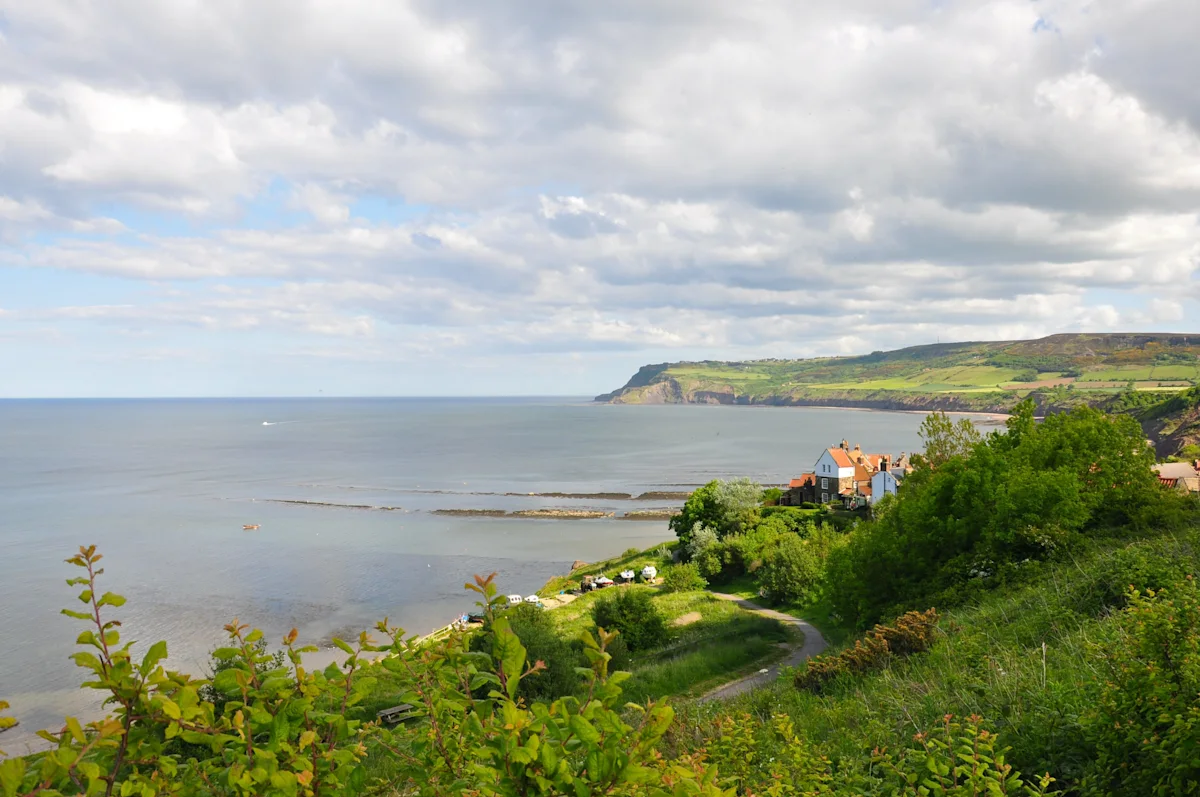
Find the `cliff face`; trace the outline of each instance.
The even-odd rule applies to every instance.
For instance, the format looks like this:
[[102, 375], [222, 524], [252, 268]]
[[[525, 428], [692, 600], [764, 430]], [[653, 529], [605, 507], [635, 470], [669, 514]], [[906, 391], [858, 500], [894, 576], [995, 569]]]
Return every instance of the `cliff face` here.
[[787, 395], [767, 394], [761, 395], [739, 394], [731, 387], [685, 390], [676, 379], [668, 377], [648, 386], [618, 391], [596, 399], [615, 404], [697, 404], [753, 406], [822, 406], [904, 411], [968, 411], [1005, 413], [1017, 402], [1016, 397], [1010, 394], [990, 394], [986, 397], [976, 394], [922, 394], [900, 391], [866, 391], [844, 390], [798, 391]]
[[1128, 384], [1138, 391], [1158, 391], [1200, 384], [1200, 335], [1120, 334], [1085, 334], [1057, 335], [1030, 341], [940, 343], [850, 357], [661, 363], [642, 367], [621, 389], [595, 397], [597, 401], [625, 404], [693, 403], [780, 406], [835, 406], [898, 410], [931, 410], [1005, 412], [1029, 395], [1042, 411], [1058, 411], [1083, 404], [1103, 405]]
[[1196, 387], [1146, 409], [1141, 416], [1142, 425], [1149, 438], [1155, 442], [1156, 453], [1163, 458], [1174, 456], [1200, 457], [1200, 387]]

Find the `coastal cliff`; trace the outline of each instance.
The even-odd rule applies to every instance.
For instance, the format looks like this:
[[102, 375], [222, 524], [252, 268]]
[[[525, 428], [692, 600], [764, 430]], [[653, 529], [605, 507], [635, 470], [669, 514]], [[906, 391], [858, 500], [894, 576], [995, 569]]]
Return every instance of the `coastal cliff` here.
[[1104, 407], [1122, 392], [1166, 396], [1200, 383], [1200, 335], [1150, 334], [1080, 334], [1055, 335], [1028, 341], [942, 343], [849, 357], [723, 362], [715, 361], [664, 363], [643, 366], [622, 388], [596, 397], [596, 401], [615, 404], [712, 404], [774, 406], [829, 406], [886, 410], [1007, 412], [1020, 401], [1030, 396], [1042, 411], [1055, 411], [1085, 404]]

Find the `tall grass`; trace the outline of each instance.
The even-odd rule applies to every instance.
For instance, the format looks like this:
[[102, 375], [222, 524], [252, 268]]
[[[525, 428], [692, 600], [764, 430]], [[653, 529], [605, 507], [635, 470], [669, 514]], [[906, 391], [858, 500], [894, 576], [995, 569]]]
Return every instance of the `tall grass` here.
[[746, 711], [763, 718], [780, 711], [789, 715], [805, 738], [841, 767], [865, 766], [873, 747], [901, 748], [916, 733], [937, 725], [944, 715], [982, 715], [1012, 749], [1007, 759], [1026, 773], [1048, 771], [1065, 784], [1074, 783], [1094, 754], [1082, 732], [1079, 718], [1094, 705], [1101, 684], [1100, 653], [1116, 637], [1110, 613], [1122, 606], [1130, 584], [1144, 589], [1167, 586], [1200, 569], [1200, 548], [1195, 531], [1130, 543], [1097, 545], [1089, 552], [1061, 562], [1033, 566], [1025, 583], [989, 593], [976, 604], [945, 612], [939, 627], [941, 638], [930, 652], [896, 660], [876, 675], [841, 678], [818, 695], [796, 689], [788, 680], [722, 705], [687, 706], [680, 709], [672, 745], [701, 746], [715, 716]]

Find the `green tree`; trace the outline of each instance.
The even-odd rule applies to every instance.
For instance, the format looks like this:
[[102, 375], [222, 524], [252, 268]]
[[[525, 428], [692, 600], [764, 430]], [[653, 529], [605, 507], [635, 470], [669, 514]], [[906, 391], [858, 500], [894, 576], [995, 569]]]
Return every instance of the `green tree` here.
[[597, 627], [609, 631], [618, 631], [631, 652], [643, 651], [661, 645], [666, 638], [667, 630], [665, 619], [652, 600], [652, 593], [647, 588], [626, 588], [618, 589], [596, 601], [592, 608], [592, 617]]
[[740, 533], [755, 526], [761, 519], [760, 509], [762, 505], [763, 490], [761, 485], [748, 478], [742, 478], [726, 481], [717, 481], [716, 500], [721, 512], [720, 520], [716, 528], [719, 536], [723, 538], [730, 535]]
[[721, 521], [723, 511], [717, 500], [718, 480], [713, 480], [692, 492], [686, 501], [680, 513], [671, 518], [668, 525], [671, 530], [685, 547], [691, 542], [694, 530], [698, 528], [710, 528], [715, 530]]
[[764, 588], [769, 599], [776, 604], [802, 602], [814, 599], [818, 594], [823, 571], [822, 562], [813, 548], [804, 540], [793, 534], [787, 534], [778, 538], [764, 556], [763, 564], [758, 573], [759, 584]]
[[920, 427], [919, 434], [925, 445], [923, 459], [925, 464], [933, 468], [940, 467], [953, 458], [965, 456], [982, 439], [979, 431], [969, 419], [961, 419], [957, 422], [952, 421], [945, 412], [933, 412], [926, 416]]
[[838, 613], [869, 625], [894, 609], [909, 608], [938, 595], [941, 606], [966, 582], [984, 582], [1023, 560], [1042, 558], [1069, 544], [1073, 534], [1110, 533], [1110, 529], [1136, 530], [1171, 520], [1173, 500], [1160, 489], [1151, 468], [1153, 457], [1136, 422], [1126, 416], [1112, 417], [1087, 407], [1052, 416], [1035, 425], [1030, 404], [1024, 404], [1010, 421], [1006, 434], [993, 434], [963, 454], [942, 460], [936, 469], [920, 468], [910, 474], [891, 508], [874, 522], [864, 524], [829, 560], [830, 582], [838, 585], [832, 596]]

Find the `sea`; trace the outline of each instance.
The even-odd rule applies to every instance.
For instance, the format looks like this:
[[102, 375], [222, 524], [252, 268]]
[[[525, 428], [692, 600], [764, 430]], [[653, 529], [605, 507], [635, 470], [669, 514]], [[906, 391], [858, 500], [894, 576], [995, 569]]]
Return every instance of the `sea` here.
[[[474, 575], [496, 572], [502, 593], [530, 594], [578, 560], [593, 561], [673, 539], [665, 521], [621, 520], [626, 511], [679, 506], [681, 500], [640, 499], [644, 493], [684, 492], [715, 478], [747, 476], [766, 484], [780, 484], [812, 466], [821, 449], [846, 439], [870, 451], [898, 453], [916, 450], [921, 415], [819, 408], [602, 405], [583, 399], [509, 399], [16, 400], [0, 401], [0, 696], [22, 724], [0, 737], [10, 756], [34, 747], [34, 730], [61, 727], [65, 714], [95, 719], [101, 709], [94, 693], [78, 689], [84, 674], [69, 658], [83, 623], [59, 614], [62, 608], [83, 609], [66, 580], [81, 573], [65, 561], [83, 545], [96, 545], [105, 558], [98, 588], [126, 596], [127, 604], [109, 612], [138, 655], [160, 638], [168, 642], [168, 667], [201, 674], [225, 637], [221, 627], [237, 618], [276, 641], [294, 626], [305, 641], [327, 648], [333, 636], [352, 638], [385, 617], [412, 633], [427, 633], [474, 607], [462, 585]], [[437, 510], [477, 509], [514, 511], [541, 508], [586, 509], [613, 513], [613, 517], [581, 520], [445, 515]]]

